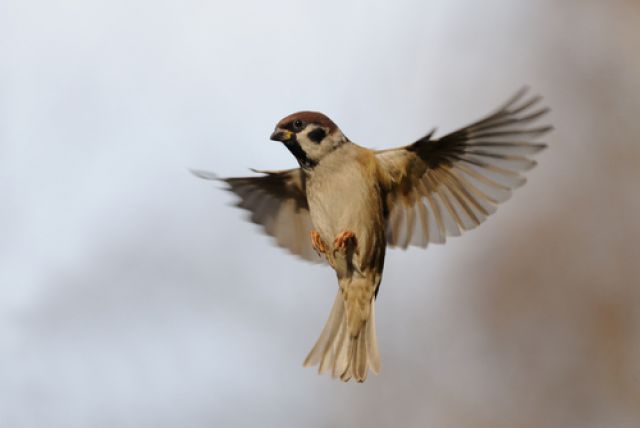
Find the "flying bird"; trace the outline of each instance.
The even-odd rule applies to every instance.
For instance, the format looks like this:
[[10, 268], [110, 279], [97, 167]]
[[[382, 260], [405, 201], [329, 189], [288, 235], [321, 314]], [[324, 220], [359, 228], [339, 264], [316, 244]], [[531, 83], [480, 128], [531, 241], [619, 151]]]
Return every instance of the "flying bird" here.
[[[369, 371], [380, 373], [380, 361], [375, 328], [375, 302], [380, 286], [387, 246], [403, 248], [414, 246], [425, 248], [430, 243], [443, 244], [447, 236], [456, 236], [479, 225], [496, 210], [496, 206], [510, 197], [512, 190], [524, 184], [526, 179], [520, 174], [537, 164], [531, 157], [547, 146], [535, 140], [551, 130], [552, 126], [531, 126], [550, 109], [539, 106], [541, 96], [528, 97], [526, 88], [521, 90], [493, 113], [465, 127], [435, 139], [433, 131], [408, 146], [385, 150], [372, 150], [353, 143], [330, 118], [319, 112], [304, 111], [291, 114], [278, 122], [270, 138], [284, 144], [298, 162], [299, 168], [275, 171], [252, 170], [261, 175], [220, 179], [239, 197], [238, 206], [251, 212], [251, 221], [263, 226], [266, 233], [274, 237], [278, 245], [307, 260], [328, 263], [336, 272], [339, 289], [328, 319], [317, 341], [304, 361], [305, 366], [319, 365], [319, 373], [328, 372], [344, 381], [352, 379], [363, 383]], [[216, 175], [202, 171], [192, 171], [204, 179], [218, 179]]]

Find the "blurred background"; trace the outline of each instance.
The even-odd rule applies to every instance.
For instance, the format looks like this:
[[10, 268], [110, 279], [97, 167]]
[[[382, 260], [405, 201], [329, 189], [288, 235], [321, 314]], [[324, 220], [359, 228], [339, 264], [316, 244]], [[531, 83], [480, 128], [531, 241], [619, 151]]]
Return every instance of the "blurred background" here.
[[[3, 1], [0, 7], [0, 427], [227, 427], [259, 426], [478, 427], [640, 427], [640, 180], [640, 2], [633, 0], [503, 1], [236, 1]], [[337, 289], [330, 268], [307, 264], [273, 245], [217, 185], [194, 178], [188, 168], [209, 169], [223, 176], [246, 175], [249, 167], [273, 169], [296, 166], [286, 149], [267, 139], [277, 120], [299, 109], [321, 110], [331, 116], [354, 142], [382, 149], [409, 143], [437, 125], [440, 136], [489, 112], [524, 84], [529, 84], [553, 110], [546, 120], [557, 128], [544, 139], [551, 146], [537, 158], [539, 166], [528, 173], [529, 183], [481, 227], [441, 246], [389, 252], [376, 315], [383, 370], [363, 384], [342, 384], [301, 365], [324, 324]]]

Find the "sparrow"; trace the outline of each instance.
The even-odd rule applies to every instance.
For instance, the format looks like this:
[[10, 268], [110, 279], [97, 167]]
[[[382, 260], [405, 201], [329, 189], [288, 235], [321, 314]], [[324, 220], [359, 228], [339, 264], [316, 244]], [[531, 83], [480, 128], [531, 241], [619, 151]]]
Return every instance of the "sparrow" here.
[[509, 198], [513, 190], [526, 182], [522, 174], [537, 164], [531, 157], [547, 146], [535, 140], [551, 130], [552, 126], [534, 126], [530, 125], [550, 110], [539, 106], [540, 96], [527, 96], [527, 89], [523, 88], [494, 112], [467, 126], [435, 139], [434, 130], [407, 146], [384, 150], [372, 150], [353, 143], [330, 118], [319, 112], [303, 111], [291, 114], [278, 122], [270, 138], [283, 144], [297, 160], [298, 168], [277, 171], [252, 170], [261, 175], [219, 179], [214, 173], [193, 171], [199, 178], [223, 180], [230, 191], [240, 197], [237, 205], [251, 213], [250, 220], [262, 226], [265, 232], [275, 238], [278, 245], [309, 261], [329, 263], [337, 275], [338, 292], [323, 330], [304, 362], [304, 367], [318, 365], [319, 373], [329, 372], [334, 378], [364, 382], [370, 369], [376, 375], [381, 369], [375, 326], [375, 302], [379, 291], [387, 246], [405, 249], [409, 246], [426, 248], [429, 243], [444, 244], [447, 237], [456, 236], [479, 225], [496, 210], [496, 206]]

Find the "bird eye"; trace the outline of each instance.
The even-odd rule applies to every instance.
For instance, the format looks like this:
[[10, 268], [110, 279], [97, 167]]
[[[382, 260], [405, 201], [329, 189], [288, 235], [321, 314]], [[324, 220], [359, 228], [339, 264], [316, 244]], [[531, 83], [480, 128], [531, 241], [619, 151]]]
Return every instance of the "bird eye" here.
[[300, 130], [304, 127], [304, 123], [302, 120], [298, 119], [294, 121], [293, 124], [294, 129], [299, 131]]

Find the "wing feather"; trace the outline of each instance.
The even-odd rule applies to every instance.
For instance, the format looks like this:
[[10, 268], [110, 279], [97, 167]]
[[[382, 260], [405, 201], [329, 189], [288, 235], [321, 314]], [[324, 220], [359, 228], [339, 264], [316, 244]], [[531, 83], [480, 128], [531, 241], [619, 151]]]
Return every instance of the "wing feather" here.
[[250, 212], [250, 220], [254, 223], [261, 225], [266, 233], [274, 238], [277, 245], [287, 249], [292, 253], [312, 262], [319, 263], [324, 260], [314, 252], [309, 236], [312, 226], [306, 195], [305, 180], [303, 172], [298, 168], [289, 170], [275, 171], [252, 170], [263, 175], [248, 177], [220, 178], [212, 173], [201, 171], [192, 171], [196, 176], [210, 180], [220, 180], [227, 184], [227, 190], [238, 196], [239, 200], [236, 205]]
[[386, 180], [386, 200], [388, 212], [387, 237], [389, 245], [405, 248], [411, 245], [425, 247], [430, 243], [444, 243], [447, 236], [456, 236], [479, 225], [496, 210], [497, 204], [508, 199], [514, 189], [523, 185], [527, 181], [522, 174], [537, 165], [531, 157], [547, 146], [534, 140], [551, 130], [551, 126], [529, 126], [549, 112], [549, 108], [536, 106], [542, 98], [538, 96], [526, 98], [526, 88], [517, 93], [493, 113], [467, 126], [438, 139], [432, 139], [433, 131], [409, 146], [393, 149], [378, 151], [377, 156]]

